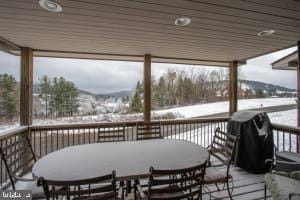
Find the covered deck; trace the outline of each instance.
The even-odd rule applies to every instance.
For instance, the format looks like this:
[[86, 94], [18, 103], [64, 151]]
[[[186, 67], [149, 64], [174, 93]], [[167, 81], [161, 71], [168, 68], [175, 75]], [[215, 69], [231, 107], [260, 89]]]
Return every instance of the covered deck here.
[[[16, 55], [21, 57], [20, 108], [20, 127], [1, 133], [0, 138], [1, 146], [7, 146], [16, 141], [25, 134], [30, 136], [34, 152], [41, 157], [60, 149], [71, 146], [99, 142], [109, 142], [118, 140], [119, 136], [114, 135], [120, 127], [124, 128], [124, 141], [137, 140], [138, 126], [160, 125], [163, 138], [185, 140], [207, 148], [211, 144], [216, 128], [226, 131], [227, 127], [228, 117], [238, 110], [238, 67], [243, 64], [249, 59], [298, 45], [297, 57], [299, 61], [300, 11], [299, 1], [291, 0], [284, 1], [278, 0], [267, 1], [257, 0], [246, 1], [238, 0], [229, 1], [207, 0], [200, 1], [196, 0], [119, 0], [107, 1], [85, 0], [55, 0], [63, 9], [58, 12], [51, 12], [42, 9], [37, 1], [3, 0], [0, 4], [0, 50]], [[40, 125], [32, 124], [33, 78], [33, 57], [52, 57], [127, 61], [143, 62], [144, 66], [143, 81], [144, 88], [143, 121], [132, 121], [105, 123], [70, 124], [50, 125]], [[151, 121], [151, 63], [169, 63], [212, 66], [219, 66], [229, 69], [229, 103], [228, 114], [224, 117], [217, 117]], [[234, 186], [233, 195], [234, 199], [264, 199], [264, 186], [263, 175], [251, 174], [232, 165], [231, 169], [234, 179]], [[275, 145], [281, 150], [300, 153], [300, 128], [276, 124], [272, 124]], [[218, 191], [212, 184], [204, 193], [203, 199], [209, 199], [208, 192], [220, 199], [228, 199], [227, 191]], [[3, 162], [0, 163], [0, 188], [9, 188], [9, 178]], [[300, 78], [299, 63], [293, 62], [293, 69], [297, 69], [298, 79], [298, 111], [300, 106]], [[179, 26], [174, 24], [175, 19], [191, 19], [191, 24], [184, 26]], [[296, 146], [292, 141], [297, 141]], [[21, 157], [18, 163], [22, 163]]]

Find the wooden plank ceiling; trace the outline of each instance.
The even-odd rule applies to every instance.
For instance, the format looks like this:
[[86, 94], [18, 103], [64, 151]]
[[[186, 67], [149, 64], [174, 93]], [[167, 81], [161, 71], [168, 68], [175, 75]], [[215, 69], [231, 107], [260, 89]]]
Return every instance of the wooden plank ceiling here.
[[[126, 55], [129, 60], [141, 60], [143, 54], [151, 54], [164, 60], [168, 58], [183, 58], [192, 62], [199, 60], [211, 61], [228, 61], [237, 60], [244, 61], [245, 59], [295, 45], [300, 38], [300, 2], [296, 0], [198, 0], [54, 0], [64, 8], [62, 13], [54, 13], [43, 10], [39, 5], [37, 0], [0, 0], [0, 36], [20, 46], [30, 47], [40, 50], [80, 52], [86, 53]], [[189, 26], [179, 27], [174, 25], [175, 19], [183, 16], [191, 18], [192, 22]], [[277, 30], [275, 34], [265, 37], [258, 37], [256, 33], [269, 29]], [[47, 55], [47, 51], [43, 51], [40, 55]], [[48, 51], [49, 55], [54, 53]]]

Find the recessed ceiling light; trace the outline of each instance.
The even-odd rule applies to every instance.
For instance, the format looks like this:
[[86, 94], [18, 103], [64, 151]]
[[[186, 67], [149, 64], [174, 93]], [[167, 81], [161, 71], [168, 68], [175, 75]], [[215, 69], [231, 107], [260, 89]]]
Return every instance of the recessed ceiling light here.
[[256, 35], [261, 36], [268, 36], [273, 34], [277, 31], [273, 30], [265, 30], [260, 32]]
[[191, 19], [187, 17], [182, 17], [175, 20], [175, 25], [180, 26], [186, 26], [190, 24], [191, 23]]
[[39, 0], [39, 5], [43, 8], [48, 11], [55, 12], [62, 12], [62, 6], [55, 2], [50, 0]]

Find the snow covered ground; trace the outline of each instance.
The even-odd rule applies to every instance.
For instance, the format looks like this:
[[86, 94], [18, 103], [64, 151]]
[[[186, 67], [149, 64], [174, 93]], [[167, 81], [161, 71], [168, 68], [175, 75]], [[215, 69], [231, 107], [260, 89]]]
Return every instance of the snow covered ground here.
[[294, 110], [290, 110], [278, 112], [270, 113], [268, 115], [272, 123], [282, 124], [292, 126], [297, 126], [297, 111], [295, 108]]
[[[228, 104], [228, 100], [224, 102], [220, 102], [203, 104], [188, 106], [174, 108], [161, 110], [152, 112], [152, 115], [157, 117], [165, 115], [171, 113], [178, 118], [189, 118], [221, 113], [228, 112], [229, 105]], [[112, 121], [121, 121], [142, 120], [142, 113], [134, 114], [110, 114], [103, 114], [86, 116], [66, 117], [62, 118], [46, 119], [48, 120], [40, 119], [34, 119], [34, 124], [51, 124], [74, 123], [84, 123], [99, 122], [103, 121], [107, 122]], [[274, 106], [295, 104], [295, 98], [265, 98], [261, 99], [247, 99], [239, 100], [239, 110], [257, 108]], [[295, 121], [296, 119], [295, 115], [295, 111], [286, 111], [278, 113], [270, 114], [271, 119], [276, 121], [278, 123], [283, 123], [289, 125], [296, 125]], [[17, 124], [9, 126], [0, 124], [0, 132], [18, 126]]]
[[[173, 113], [177, 116], [181, 116], [181, 118], [189, 118], [202, 116], [221, 113], [228, 112], [229, 106], [229, 102], [227, 101], [223, 101], [225, 102], [220, 102], [204, 104], [180, 107], [168, 109], [156, 111], [153, 113], [160, 114]], [[239, 100], [238, 103], [238, 109], [241, 110], [257, 108], [266, 107], [295, 104], [296, 103], [295, 98], [263, 98], [261, 99], [247, 99]]]

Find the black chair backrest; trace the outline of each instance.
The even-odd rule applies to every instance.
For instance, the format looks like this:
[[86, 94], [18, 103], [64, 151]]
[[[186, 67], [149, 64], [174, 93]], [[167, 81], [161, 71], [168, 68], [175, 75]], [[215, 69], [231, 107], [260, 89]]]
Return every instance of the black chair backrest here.
[[36, 161], [36, 157], [31, 145], [30, 138], [26, 135], [22, 135], [15, 137], [10, 140], [8, 140], [7, 144], [4, 145], [0, 147], [0, 150], [1, 158], [7, 171], [11, 184], [13, 189], [15, 189], [16, 176], [21, 176], [31, 171], [33, 165]]
[[209, 152], [210, 158], [212, 154], [214, 156], [225, 165], [230, 165], [231, 161], [232, 162], [234, 155], [234, 151], [237, 143], [238, 137], [239, 136], [235, 136], [229, 133], [227, 133], [223, 132], [219, 127], [217, 128], [216, 128], [212, 143], [210, 147], [210, 148]]
[[296, 158], [294, 161], [293, 157], [297, 157], [298, 156], [300, 158], [298, 154], [297, 153], [289, 152], [279, 152], [277, 147], [275, 145], [275, 161], [274, 165], [276, 166], [272, 166], [272, 170], [273, 169], [277, 171], [283, 171], [287, 172], [296, 171], [300, 171], [300, 162], [296, 162]]
[[47, 180], [42, 177], [38, 178], [38, 186], [42, 186], [47, 200], [52, 199], [62, 198], [73, 199], [90, 199], [88, 198], [101, 200], [112, 199], [117, 199], [116, 185], [115, 174], [115, 170], [110, 174], [99, 177], [81, 180], [63, 181]]
[[115, 127], [104, 127], [98, 128], [98, 142], [112, 142], [121, 141], [125, 141], [125, 125], [121, 126]]
[[137, 140], [154, 139], [160, 139], [162, 138], [161, 133], [161, 125], [159, 124], [144, 123], [142, 124], [138, 124], [137, 127]]
[[189, 168], [184, 169], [168, 170], [159, 170], [152, 167], [150, 169], [150, 173], [148, 191], [147, 197], [149, 200], [154, 199], [168, 200], [169, 199], [201, 199], [202, 195], [202, 187], [204, 178], [205, 170], [207, 163], [203, 163], [203, 164]]

